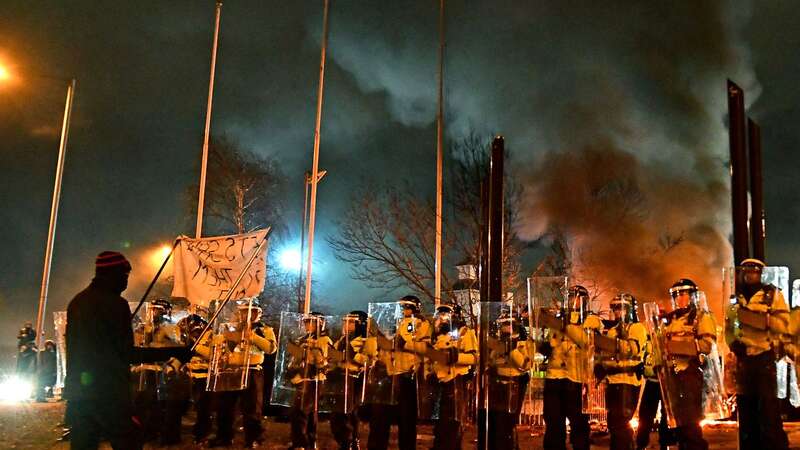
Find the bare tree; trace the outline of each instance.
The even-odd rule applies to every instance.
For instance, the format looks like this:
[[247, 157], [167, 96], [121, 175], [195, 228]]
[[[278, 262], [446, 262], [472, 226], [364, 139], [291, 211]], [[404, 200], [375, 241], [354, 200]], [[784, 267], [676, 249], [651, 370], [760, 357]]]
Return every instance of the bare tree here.
[[[285, 220], [286, 209], [284, 202], [287, 180], [275, 159], [261, 156], [241, 147], [236, 141], [226, 137], [212, 139], [209, 145], [209, 155], [204, 210], [207, 219], [204, 223], [205, 235], [241, 234], [272, 226], [268, 259], [267, 278], [264, 291], [260, 297], [265, 316], [278, 316], [284, 305], [293, 304], [296, 296], [297, 277], [268, 262], [276, 260], [278, 243], [285, 237], [287, 228]], [[196, 196], [198, 188], [196, 184], [190, 189], [188, 197], [192, 218], [196, 213]]]
[[[351, 265], [353, 278], [362, 281], [369, 286], [390, 291], [403, 287], [411, 289], [428, 302], [433, 302], [435, 219], [434, 199], [423, 198], [409, 185], [387, 187], [373, 186], [364, 187], [356, 194], [339, 225], [339, 233], [327, 239], [338, 259]], [[468, 261], [476, 265], [479, 257], [482, 224], [481, 203], [481, 187], [488, 173], [488, 151], [490, 139], [482, 138], [472, 134], [452, 146], [447, 164], [448, 169], [445, 181], [445, 218], [443, 228], [443, 262], [442, 283], [444, 296], [451, 297], [456, 277], [447, 269], [462, 261]], [[509, 174], [506, 187], [505, 256], [504, 267], [507, 291], [512, 291], [517, 288], [519, 268], [518, 259], [523, 247], [513, 229], [516, 218], [515, 197], [520, 191]]]
[[[241, 147], [236, 141], [226, 137], [212, 139], [209, 145], [209, 155], [204, 210], [206, 216], [205, 229], [215, 234], [241, 234], [269, 226], [277, 233], [285, 231], [285, 200], [286, 179], [275, 159], [261, 156]], [[192, 211], [196, 212], [196, 201], [197, 185], [190, 192]]]

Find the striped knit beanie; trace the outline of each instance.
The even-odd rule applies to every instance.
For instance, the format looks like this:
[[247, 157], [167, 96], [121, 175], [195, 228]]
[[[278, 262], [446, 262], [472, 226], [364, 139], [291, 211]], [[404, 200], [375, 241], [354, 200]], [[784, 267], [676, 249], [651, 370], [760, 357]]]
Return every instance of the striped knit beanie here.
[[121, 253], [112, 251], [104, 251], [97, 255], [95, 262], [96, 271], [99, 270], [105, 270], [122, 269], [126, 271], [131, 271], [131, 266], [128, 260]]

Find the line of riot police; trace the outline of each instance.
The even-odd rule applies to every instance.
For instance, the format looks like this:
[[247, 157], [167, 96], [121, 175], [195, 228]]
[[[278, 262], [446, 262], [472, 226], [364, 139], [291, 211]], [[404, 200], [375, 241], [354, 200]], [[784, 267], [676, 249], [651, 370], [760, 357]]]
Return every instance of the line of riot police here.
[[[396, 302], [369, 303], [368, 312], [354, 311], [343, 316], [282, 312], [278, 332], [260, 322], [261, 310], [251, 300], [231, 303], [204, 335], [205, 321], [200, 315], [187, 315], [177, 322], [168, 303], [153, 302], [148, 309], [150, 328], [140, 324], [145, 345], [180, 345], [199, 340], [194, 358], [182, 367], [175, 361], [133, 368], [141, 414], [166, 445], [179, 439], [180, 419], [192, 400], [197, 417], [193, 430], [195, 440], [213, 446], [231, 445], [236, 406], [241, 411], [246, 445], [255, 447], [264, 442], [262, 399], [265, 387], [264, 364], [270, 354], [276, 354], [271, 404], [288, 407], [293, 449], [315, 448], [320, 414], [329, 417], [332, 434], [341, 449], [388, 449], [391, 427], [396, 424], [399, 449], [416, 449], [418, 421], [434, 421], [434, 449], [461, 449], [466, 424], [486, 428], [489, 449], [518, 449], [517, 426], [534, 366], [544, 356], [543, 414], [546, 427], [543, 446], [547, 449], [565, 449], [568, 422], [572, 449], [589, 449], [591, 439], [588, 413], [602, 397], [612, 449], [645, 448], [660, 404], [659, 445], [691, 449], [709, 448], [702, 435], [701, 420], [731, 417], [731, 405], [725, 392], [721, 357], [717, 349], [717, 322], [700, 288], [690, 279], [680, 279], [664, 292], [668, 301], [640, 303], [629, 293], [621, 293], [610, 300], [610, 317], [602, 319], [592, 310], [589, 291], [575, 284], [558, 298], [537, 300], [531, 313], [504, 302], [479, 303], [466, 315], [458, 305], [442, 304], [427, 318], [417, 297], [408, 295]], [[729, 347], [737, 359], [737, 408], [740, 425], [740, 448], [761, 448], [760, 443], [769, 442], [768, 448], [787, 448], [775, 394], [775, 361], [779, 353], [794, 356], [800, 352], [796, 337], [800, 328], [800, 314], [791, 315], [780, 290], [761, 282], [762, 262], [748, 259], [739, 271], [737, 293], [725, 319]], [[361, 421], [368, 421], [370, 433], [366, 443], [361, 438]], [[213, 416], [217, 416], [215, 438], [210, 440]], [[630, 425], [634, 416], [640, 420], [638, 429]], [[484, 406], [485, 418], [475, 412]]]

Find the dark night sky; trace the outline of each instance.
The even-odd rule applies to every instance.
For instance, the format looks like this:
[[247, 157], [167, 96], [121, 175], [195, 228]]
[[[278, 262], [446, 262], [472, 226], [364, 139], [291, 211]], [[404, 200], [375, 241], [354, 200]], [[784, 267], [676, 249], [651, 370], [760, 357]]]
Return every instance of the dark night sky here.
[[[537, 157], [549, 150], [590, 143], [602, 129], [612, 128], [617, 140], [640, 144], [634, 156], [679, 177], [720, 178], [721, 162], [711, 174], [680, 169], [699, 159], [724, 160], [727, 149], [724, 119], [725, 77], [732, 77], [748, 91], [749, 113], [761, 124], [764, 141], [769, 264], [800, 270], [800, 239], [795, 234], [800, 198], [794, 177], [800, 167], [797, 148], [800, 143], [800, 90], [795, 81], [800, 65], [800, 13], [793, 1], [747, 2], [688, 2], [646, 7], [639, 1], [575, 2], [453, 1], [448, 2], [448, 47], [446, 60], [447, 138], [457, 138], [468, 131], [503, 133], [513, 151], [513, 166], [521, 175], [534, 170]], [[54, 255], [49, 311], [60, 310], [91, 277], [93, 255], [104, 249], [121, 249], [134, 259], [179, 234], [192, 232], [183, 192], [196, 181], [206, 99], [214, 1], [8, 1], [0, 5], [0, 61], [21, 73], [75, 76], [78, 81]], [[431, 192], [435, 165], [435, 96], [438, 1], [421, 0], [410, 2], [333, 1], [320, 165], [330, 173], [319, 187], [318, 294], [321, 301], [345, 310], [381, 295], [352, 283], [323, 243], [355, 186], [362, 180], [385, 182], [407, 180]], [[229, 135], [258, 153], [278, 157], [293, 184], [291, 226], [299, 228], [303, 171], [310, 167], [322, 12], [322, 1], [229, 0], [223, 7], [212, 133]], [[35, 317], [64, 92], [58, 82], [29, 78], [0, 88], [0, 146], [3, 181], [0, 191], [0, 248], [0, 340], [10, 340], [23, 319]], [[720, 203], [708, 217], [724, 226], [729, 206]], [[139, 282], [126, 295], [133, 300], [142, 291]]]

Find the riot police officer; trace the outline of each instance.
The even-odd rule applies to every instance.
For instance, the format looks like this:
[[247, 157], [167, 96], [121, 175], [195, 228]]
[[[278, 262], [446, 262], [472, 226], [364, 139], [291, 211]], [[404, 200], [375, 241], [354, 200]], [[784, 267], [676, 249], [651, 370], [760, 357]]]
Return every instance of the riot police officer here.
[[[711, 354], [716, 342], [716, 326], [712, 313], [699, 306], [699, 292], [695, 283], [689, 279], [680, 279], [670, 288], [671, 308], [659, 322], [659, 344], [664, 344], [658, 355], [661, 360], [655, 362], [661, 368], [661, 387], [668, 397], [662, 400], [670, 404], [669, 410], [673, 415], [677, 426], [675, 433], [680, 448], [690, 450], [706, 450], [709, 444], [703, 439], [700, 423], [704, 416], [703, 405], [704, 377], [701, 365], [716, 363], [705, 356]], [[718, 357], [715, 351], [712, 357]]]
[[293, 402], [290, 412], [292, 449], [311, 449], [315, 448], [318, 417], [320, 386], [326, 379], [325, 373], [329, 364], [329, 352], [333, 344], [325, 329], [325, 318], [321, 313], [312, 312], [303, 316], [303, 324], [306, 333], [295, 344], [302, 349], [302, 355], [298, 366], [292, 368], [293, 374], [291, 382], [296, 388]]
[[605, 397], [608, 412], [607, 423], [610, 436], [610, 449], [615, 450], [628, 450], [634, 446], [634, 437], [630, 422], [634, 415], [642, 382], [643, 354], [647, 339], [646, 329], [638, 320], [636, 299], [631, 294], [621, 293], [611, 300], [610, 305], [613, 317], [607, 325], [607, 335], [595, 337], [596, 348], [601, 352], [602, 358], [596, 366], [596, 377], [607, 382]]
[[467, 327], [459, 305], [441, 304], [436, 310], [434, 320], [431, 357], [433, 371], [437, 381], [438, 405], [439, 414], [434, 427], [434, 439], [433, 448], [440, 450], [451, 449], [456, 450], [461, 448], [463, 430], [461, 424], [466, 421], [468, 400], [467, 389], [467, 380], [472, 376], [474, 367], [478, 362], [478, 344], [475, 331]]
[[[262, 410], [263, 380], [261, 372], [265, 354], [271, 354], [277, 351], [277, 344], [274, 332], [271, 327], [260, 324], [261, 308], [249, 300], [237, 304], [236, 332], [235, 334], [236, 342], [227, 342], [230, 338], [224, 334], [218, 334], [211, 339], [219, 342], [211, 342], [216, 346], [236, 345], [235, 351], [227, 354], [225, 363], [230, 367], [246, 367], [247, 373], [245, 389], [220, 391], [216, 393], [217, 409], [217, 436], [208, 443], [212, 447], [222, 447], [231, 445], [234, 433], [235, 408], [238, 400], [242, 415], [246, 447], [256, 447], [263, 441]], [[196, 351], [207, 358], [211, 359], [211, 350], [206, 342], [201, 341]]]
[[584, 394], [588, 388], [591, 369], [588, 365], [591, 357], [590, 348], [591, 330], [602, 330], [602, 323], [598, 316], [591, 314], [588, 289], [579, 285], [574, 285], [568, 289], [568, 297], [558, 317], [550, 317], [547, 312], [543, 313], [540, 319], [550, 330], [549, 338], [540, 346], [540, 352], [547, 357], [548, 361], [544, 388], [543, 413], [546, 426], [543, 445], [545, 449], [566, 449], [566, 419], [570, 424], [570, 440], [573, 449], [584, 450], [590, 448], [590, 429], [587, 414], [583, 413]]
[[326, 377], [326, 392], [335, 399], [330, 418], [330, 424], [332, 433], [341, 450], [356, 450], [360, 448], [359, 439], [359, 426], [358, 409], [364, 378], [364, 373], [370, 358], [362, 351], [366, 338], [368, 316], [366, 312], [355, 310], [344, 316], [342, 335], [334, 344], [329, 354], [333, 360], [333, 354], [338, 355], [336, 363], [331, 362], [331, 368]]
[[416, 430], [418, 414], [419, 398], [418, 386], [422, 381], [423, 373], [424, 355], [430, 344], [431, 334], [430, 323], [421, 316], [421, 301], [415, 295], [408, 295], [397, 301], [402, 309], [402, 317], [396, 322], [394, 339], [383, 348], [374, 337], [368, 339], [365, 350], [368, 355], [375, 360], [375, 365], [385, 371], [393, 400], [390, 404], [375, 404], [371, 405], [368, 445], [369, 450], [387, 449], [392, 422], [398, 425], [399, 446], [401, 450], [416, 450]]
[[783, 293], [775, 286], [763, 283], [761, 277], [764, 263], [756, 259], [745, 259], [736, 272], [736, 296], [726, 324], [729, 347], [736, 356], [736, 374], [737, 406], [739, 425], [739, 449], [788, 449], [788, 439], [783, 429], [779, 403], [777, 397], [776, 356], [781, 336], [788, 333], [789, 312]]
[[[205, 442], [211, 429], [212, 421], [212, 393], [206, 389], [209, 369], [208, 358], [196, 352], [185, 366], [190, 378], [191, 388], [191, 395], [194, 406], [196, 417], [192, 430], [195, 443], [199, 444]], [[199, 341], [206, 343], [205, 349], [208, 349], [207, 344], [212, 330], [207, 330], [205, 335], [200, 336], [208, 322], [198, 314], [191, 314], [180, 321], [179, 325], [188, 337], [190, 344]]]
[[489, 448], [500, 450], [511, 450], [519, 448], [516, 429], [529, 379], [529, 371], [532, 366], [532, 350], [526, 332], [512, 308], [506, 307], [494, 322], [490, 330], [488, 385], [489, 394], [488, 417], [488, 438]]

